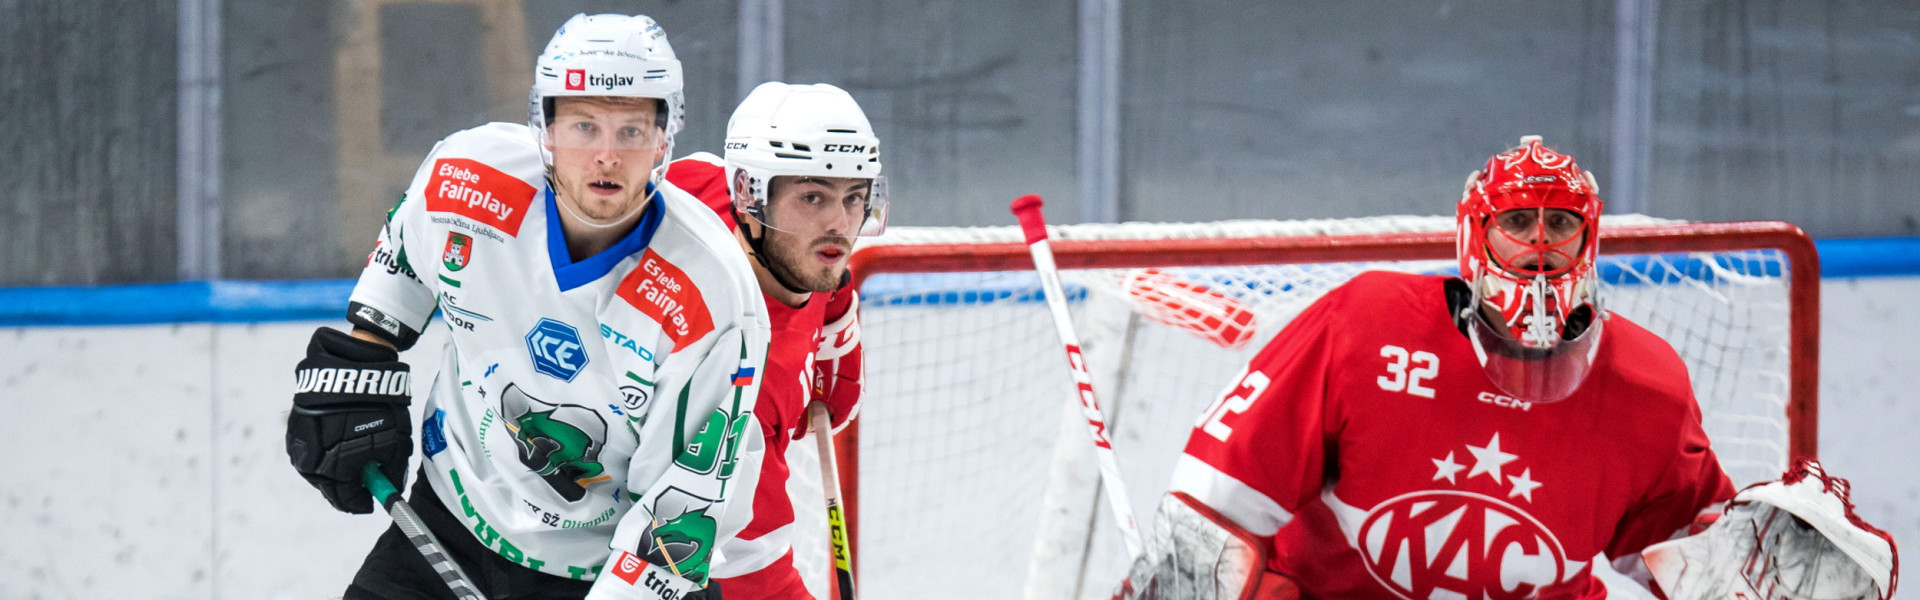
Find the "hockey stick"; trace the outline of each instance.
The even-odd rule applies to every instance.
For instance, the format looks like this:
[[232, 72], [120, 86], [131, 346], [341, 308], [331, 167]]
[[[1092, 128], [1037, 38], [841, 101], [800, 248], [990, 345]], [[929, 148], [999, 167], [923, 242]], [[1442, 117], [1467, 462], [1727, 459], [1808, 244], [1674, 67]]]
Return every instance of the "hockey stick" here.
[[840, 600], [855, 600], [856, 596], [851, 564], [850, 542], [842, 509], [842, 495], [832, 435], [831, 420], [825, 404], [821, 402], [812, 402], [808, 409], [813, 435], [818, 442], [822, 475], [822, 488], [825, 496], [832, 553]]
[[381, 473], [377, 462], [371, 462], [363, 470], [363, 482], [372, 494], [375, 500], [387, 510], [394, 523], [440, 576], [442, 580], [459, 600], [485, 600], [473, 583], [459, 566], [443, 549], [441, 545], [411, 508], [400, 496], [393, 484]]
[[1071, 319], [1047, 236], [1041, 198], [1037, 195], [1029, 194], [1012, 201], [1010, 208], [1019, 221], [1031, 254], [1059, 336], [1064, 346], [1072, 376], [1076, 384], [1082, 415], [1086, 420], [1099, 462], [1103, 487], [1131, 558], [1136, 558], [1142, 554], [1142, 541], [1110, 441], [1105, 431], [1106, 427]]

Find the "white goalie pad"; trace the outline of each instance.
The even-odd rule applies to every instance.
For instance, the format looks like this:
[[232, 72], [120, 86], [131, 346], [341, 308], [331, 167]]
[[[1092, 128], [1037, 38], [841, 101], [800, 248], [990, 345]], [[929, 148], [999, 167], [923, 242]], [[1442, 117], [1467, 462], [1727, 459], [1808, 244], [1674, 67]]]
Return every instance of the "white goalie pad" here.
[[1170, 492], [1161, 498], [1155, 524], [1147, 536], [1142, 555], [1137, 558], [1127, 578], [1116, 592], [1115, 598], [1126, 600], [1244, 600], [1252, 597], [1265, 570], [1266, 546], [1260, 539], [1200, 502], [1181, 492]]
[[1752, 486], [1738, 493], [1718, 520], [1700, 534], [1653, 545], [1641, 552], [1649, 569], [1670, 600], [1771, 599], [1779, 598], [1889, 600], [1897, 584], [1897, 550], [1888, 534], [1860, 520], [1853, 512], [1847, 480], [1829, 477], [1816, 462], [1801, 460], [1781, 480]]

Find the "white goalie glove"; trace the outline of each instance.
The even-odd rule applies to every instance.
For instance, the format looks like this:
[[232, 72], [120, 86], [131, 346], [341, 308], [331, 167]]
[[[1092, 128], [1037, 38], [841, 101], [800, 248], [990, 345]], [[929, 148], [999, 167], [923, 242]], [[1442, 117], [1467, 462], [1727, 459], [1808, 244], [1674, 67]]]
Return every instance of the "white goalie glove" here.
[[1161, 499], [1155, 524], [1146, 537], [1143, 553], [1135, 562], [1113, 597], [1117, 600], [1290, 600], [1297, 597], [1297, 591], [1283, 576], [1266, 571], [1267, 543], [1183, 492], [1170, 492]]
[[1801, 460], [1781, 480], [1752, 486], [1735, 495], [1719, 519], [1700, 534], [1653, 545], [1641, 552], [1649, 569], [1670, 600], [1772, 599], [1779, 598], [1888, 600], [1897, 584], [1897, 550], [1888, 534], [1860, 520], [1853, 512], [1847, 480], [1829, 477], [1816, 462]]

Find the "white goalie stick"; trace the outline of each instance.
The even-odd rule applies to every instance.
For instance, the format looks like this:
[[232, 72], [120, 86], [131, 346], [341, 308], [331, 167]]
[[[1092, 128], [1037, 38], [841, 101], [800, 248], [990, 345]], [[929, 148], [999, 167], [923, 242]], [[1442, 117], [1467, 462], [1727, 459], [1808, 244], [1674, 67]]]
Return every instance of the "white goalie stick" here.
[[1064, 346], [1080, 406], [1099, 461], [1102, 485], [1128, 550], [1130, 560], [1142, 555], [1142, 540], [1106, 429], [1105, 419], [1096, 398], [1077, 335], [1073, 327], [1067, 304], [1047, 237], [1041, 199], [1038, 195], [1029, 194], [1012, 201], [1010, 208], [1019, 221], [1027, 243], [1059, 336]]
[[379, 463], [368, 463], [363, 472], [363, 482], [374, 497], [388, 512], [395, 524], [415, 548], [440, 576], [442, 580], [458, 600], [485, 600], [476, 587], [454, 560], [445, 552], [442, 546], [407, 503], [400, 496], [393, 484], [379, 471]]
[[833, 563], [838, 590], [837, 600], [855, 600], [856, 594], [851, 566], [852, 562], [850, 544], [842, 507], [843, 502], [832, 433], [831, 418], [824, 403], [815, 401], [809, 405], [808, 415], [812, 425], [812, 434], [818, 442], [822, 475], [822, 489], [825, 495]]

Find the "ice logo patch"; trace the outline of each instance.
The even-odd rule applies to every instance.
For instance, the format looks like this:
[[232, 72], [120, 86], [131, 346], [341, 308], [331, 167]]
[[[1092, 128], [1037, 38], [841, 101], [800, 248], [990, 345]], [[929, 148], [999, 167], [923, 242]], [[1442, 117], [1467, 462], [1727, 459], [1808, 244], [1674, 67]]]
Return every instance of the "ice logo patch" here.
[[574, 327], [549, 318], [544, 318], [524, 337], [535, 369], [538, 373], [568, 382], [573, 381], [588, 362], [589, 358], [581, 342], [581, 338]]

